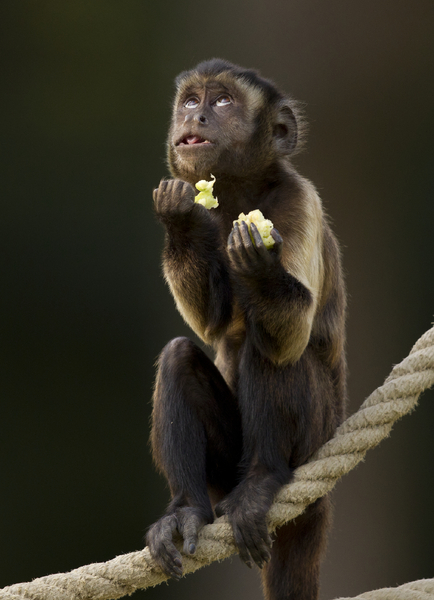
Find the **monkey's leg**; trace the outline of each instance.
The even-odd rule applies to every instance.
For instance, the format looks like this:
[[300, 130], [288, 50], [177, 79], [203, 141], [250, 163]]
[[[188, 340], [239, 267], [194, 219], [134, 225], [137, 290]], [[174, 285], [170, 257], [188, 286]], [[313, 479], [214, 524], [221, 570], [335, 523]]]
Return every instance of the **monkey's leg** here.
[[184, 553], [195, 553], [198, 532], [205, 524], [213, 521], [213, 513], [207, 489], [207, 485], [225, 492], [231, 489], [236, 483], [236, 469], [241, 453], [241, 425], [236, 401], [219, 371], [201, 349], [186, 338], [176, 338], [165, 347], [160, 357], [154, 397], [153, 422], [151, 440], [155, 462], [167, 479], [171, 490], [172, 500], [164, 516], [151, 527], [147, 535], [147, 542], [154, 557], [166, 573], [176, 578], [182, 575], [181, 557], [173, 542], [173, 535], [181, 536], [184, 541]]
[[330, 520], [330, 502], [327, 495], [308, 507], [305, 512], [294, 520], [280, 528], [276, 532], [276, 538], [271, 549], [271, 559], [261, 572], [266, 600], [317, 600], [319, 591], [319, 577], [320, 563], [326, 540], [326, 535]]

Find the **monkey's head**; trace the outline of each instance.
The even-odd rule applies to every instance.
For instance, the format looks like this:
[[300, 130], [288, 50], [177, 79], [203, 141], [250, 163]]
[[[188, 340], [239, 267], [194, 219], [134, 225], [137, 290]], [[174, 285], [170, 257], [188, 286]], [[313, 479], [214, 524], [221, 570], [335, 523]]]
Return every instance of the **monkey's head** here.
[[200, 63], [195, 69], [181, 73], [176, 79], [176, 92], [171, 125], [168, 137], [168, 162], [172, 174], [193, 184], [200, 179], [208, 179], [211, 173], [219, 179], [226, 177], [250, 177], [261, 174], [274, 163], [293, 154], [300, 141], [300, 122], [296, 102], [279, 91], [273, 83], [259, 76], [256, 71], [247, 70], [220, 59], [214, 59]]

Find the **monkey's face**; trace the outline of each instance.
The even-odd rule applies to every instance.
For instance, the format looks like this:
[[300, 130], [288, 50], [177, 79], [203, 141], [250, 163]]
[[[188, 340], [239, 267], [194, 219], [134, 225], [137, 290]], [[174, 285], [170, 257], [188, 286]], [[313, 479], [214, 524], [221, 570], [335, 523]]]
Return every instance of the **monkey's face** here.
[[[168, 139], [168, 159], [172, 173], [176, 176], [193, 183], [201, 179], [209, 179], [211, 173], [217, 177], [236, 175], [248, 175], [250, 171], [254, 170], [256, 161], [251, 146], [252, 139], [257, 132], [256, 117], [262, 105], [262, 94], [226, 73], [220, 74], [214, 77], [202, 77], [193, 72], [190, 76], [181, 81], [175, 101], [171, 126]], [[266, 140], [262, 134], [261, 147], [262, 158], [267, 149]]]

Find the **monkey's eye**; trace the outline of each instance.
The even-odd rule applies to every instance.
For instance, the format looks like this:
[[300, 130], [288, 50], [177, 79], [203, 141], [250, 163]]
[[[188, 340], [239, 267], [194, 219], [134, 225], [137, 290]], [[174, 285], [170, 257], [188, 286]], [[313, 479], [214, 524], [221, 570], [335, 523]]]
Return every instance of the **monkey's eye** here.
[[184, 102], [184, 106], [187, 108], [194, 108], [198, 106], [199, 105], [199, 101], [198, 98], [194, 97], [190, 97]]
[[215, 103], [218, 107], [226, 106], [232, 103], [232, 100], [230, 96], [228, 95], [222, 95], [218, 97]]

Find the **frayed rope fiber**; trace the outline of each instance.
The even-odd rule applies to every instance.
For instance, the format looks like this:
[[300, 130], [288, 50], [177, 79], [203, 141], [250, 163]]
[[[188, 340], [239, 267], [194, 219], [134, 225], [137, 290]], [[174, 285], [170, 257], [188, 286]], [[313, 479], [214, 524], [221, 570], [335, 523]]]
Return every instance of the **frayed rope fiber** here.
[[[389, 434], [394, 422], [415, 408], [420, 393], [434, 384], [434, 326], [416, 342], [408, 357], [395, 367], [384, 383], [368, 397], [357, 412], [346, 420], [338, 429], [334, 437], [322, 447], [308, 462], [295, 471], [293, 481], [280, 490], [268, 514], [268, 523], [271, 530], [296, 517], [311, 503], [331, 490], [338, 479], [355, 467], [364, 457], [367, 450], [374, 447]], [[87, 565], [66, 573], [42, 577], [27, 583], [11, 585], [0, 590], [0, 600], [113, 600], [131, 594], [135, 591], [159, 584], [167, 579], [150, 556], [149, 549], [119, 556], [107, 562]], [[231, 529], [224, 516], [201, 530], [196, 555], [183, 557], [184, 573], [190, 573], [214, 561], [223, 559], [237, 552]], [[364, 593], [353, 600], [434, 600], [434, 579], [413, 582], [396, 588], [390, 588]]]

